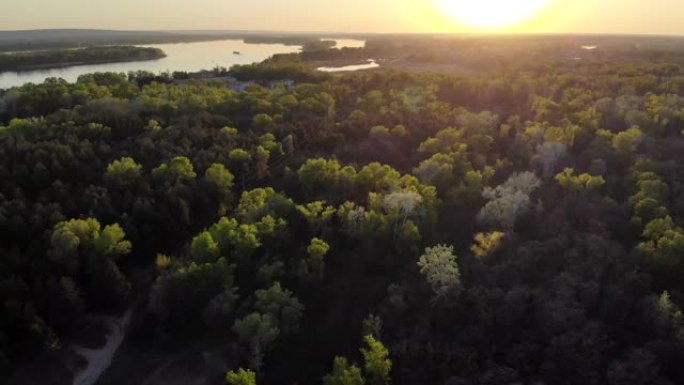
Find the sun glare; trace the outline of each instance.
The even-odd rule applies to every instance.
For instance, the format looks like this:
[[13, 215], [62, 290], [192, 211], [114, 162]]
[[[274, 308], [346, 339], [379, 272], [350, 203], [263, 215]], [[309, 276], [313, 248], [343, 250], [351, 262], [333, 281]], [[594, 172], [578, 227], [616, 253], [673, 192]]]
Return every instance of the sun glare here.
[[533, 17], [545, 7], [551, 0], [436, 0], [438, 5], [444, 13], [457, 22], [468, 26], [483, 29], [495, 29], [513, 26], [526, 21]]

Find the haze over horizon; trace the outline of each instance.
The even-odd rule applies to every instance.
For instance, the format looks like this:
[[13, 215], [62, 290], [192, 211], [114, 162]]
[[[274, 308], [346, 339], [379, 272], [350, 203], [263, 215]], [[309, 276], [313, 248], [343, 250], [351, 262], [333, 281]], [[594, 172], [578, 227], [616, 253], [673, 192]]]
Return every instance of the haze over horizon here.
[[[373, 2], [350, 0], [333, 3], [324, 1], [302, 0], [279, 1], [267, 0], [254, 0], [248, 3], [235, 1], [195, 0], [189, 9], [188, 3], [178, 0], [97, 1], [67, 0], [48, 2], [41, 0], [27, 0], [20, 2], [3, 2], [0, 6], [0, 30], [19, 30], [64, 28], [130, 30], [253, 30], [266, 31], [392, 33], [470, 33], [485, 32], [510, 33], [644, 34], [684, 35], [684, 26], [679, 17], [684, 13], [684, 2], [673, 0], [653, 0], [647, 9], [640, 0], [539, 0], [543, 5], [526, 17], [511, 23], [487, 26], [463, 22], [457, 3], [465, 3], [467, 8], [499, 8], [502, 16], [529, 3], [494, 0], [481, 1], [451, 0], [378, 0]], [[332, 5], [339, 7], [336, 12], [329, 11]]]

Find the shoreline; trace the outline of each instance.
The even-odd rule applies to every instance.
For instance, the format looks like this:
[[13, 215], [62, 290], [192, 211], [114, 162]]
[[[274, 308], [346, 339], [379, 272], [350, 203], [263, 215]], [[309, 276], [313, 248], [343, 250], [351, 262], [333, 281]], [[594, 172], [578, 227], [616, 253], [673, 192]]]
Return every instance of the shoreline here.
[[13, 72], [18, 74], [38, 70], [47, 70], [57, 68], [63, 68], [87, 65], [94, 65], [110, 63], [140, 62], [158, 60], [167, 57], [166, 53], [159, 48], [134, 46], [91, 46], [78, 49], [68, 49], [32, 52], [19, 52], [8, 54], [0, 54], [0, 73]]
[[158, 60], [168, 57], [165, 55], [153, 58], [135, 58], [116, 60], [101, 60], [89, 61], [67, 62], [44, 64], [29, 65], [8, 69], [0, 69], [0, 74], [13, 72], [15, 73], [19, 73], [38, 70], [44, 70], [64, 68], [74, 67], [88, 65], [108, 64], [117, 63], [142, 62]]
[[302, 61], [306, 64], [316, 68], [323, 67], [342, 67], [356, 65], [361, 65], [368, 64], [372, 60], [380, 64], [381, 60], [354, 58], [342, 58], [340, 59], [324, 60], [320, 60]]

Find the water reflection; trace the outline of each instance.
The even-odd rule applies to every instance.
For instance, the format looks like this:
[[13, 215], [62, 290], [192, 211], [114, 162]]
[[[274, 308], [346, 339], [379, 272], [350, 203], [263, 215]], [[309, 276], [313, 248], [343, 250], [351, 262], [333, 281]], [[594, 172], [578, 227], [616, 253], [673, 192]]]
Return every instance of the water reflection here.
[[369, 59], [367, 64], [350, 65], [337, 67], [322, 67], [316, 68], [320, 71], [327, 72], [349, 72], [361, 70], [377, 68], [380, 66], [375, 60]]

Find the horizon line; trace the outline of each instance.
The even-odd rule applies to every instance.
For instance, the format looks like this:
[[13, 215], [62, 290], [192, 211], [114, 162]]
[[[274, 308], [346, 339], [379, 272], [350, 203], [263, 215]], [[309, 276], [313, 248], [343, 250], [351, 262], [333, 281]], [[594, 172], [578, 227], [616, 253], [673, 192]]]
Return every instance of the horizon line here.
[[17, 29], [0, 29], [0, 33], [13, 32], [17, 33], [26, 32], [71, 31], [123, 32], [154, 33], [245, 33], [253, 34], [255, 33], [274, 34], [298, 34], [313, 35], [318, 34], [351, 35], [398, 36], [496, 36], [500, 37], [517, 36], [546, 36], [550, 37], [569, 36], [624, 37], [667, 37], [684, 38], [684, 34], [617, 32], [509, 32], [496, 31], [488, 32], [484, 31], [472, 32], [401, 32], [397, 31], [393, 32], [379, 32], [357, 31], [352, 32], [313, 30], [280, 30], [216, 29], [115, 29], [81, 28], [57, 27], [53, 28]]

